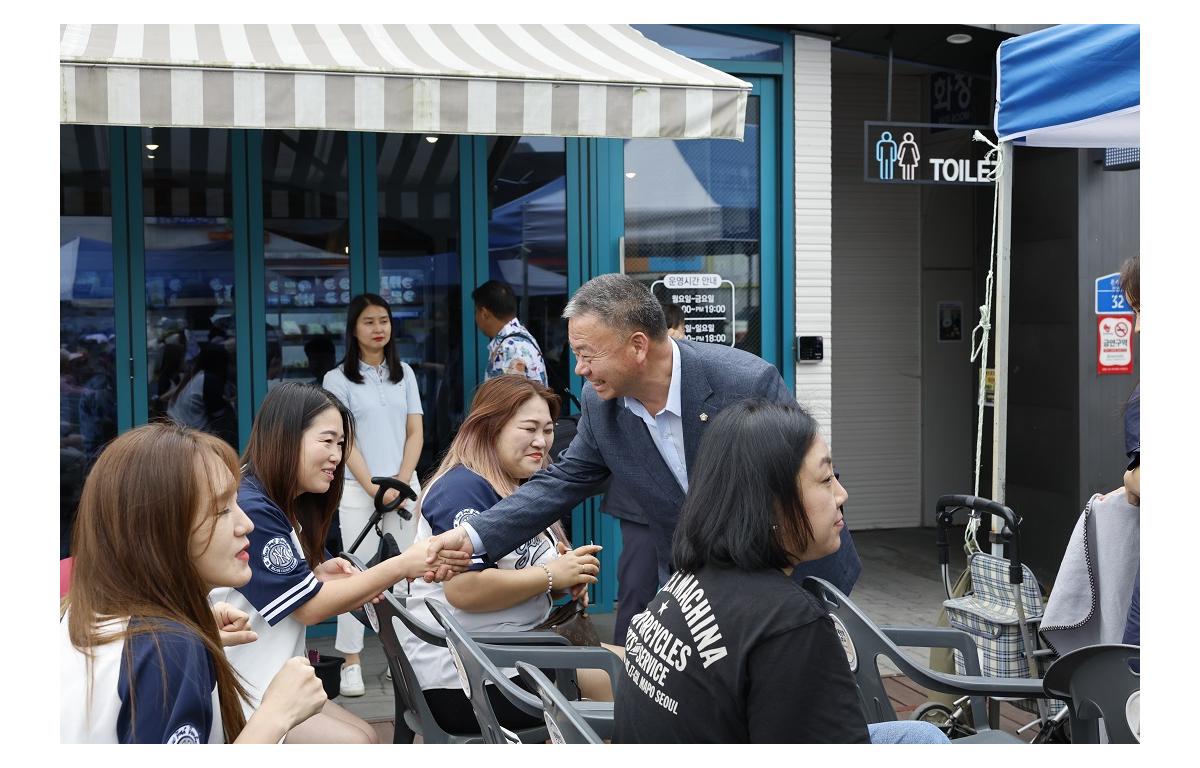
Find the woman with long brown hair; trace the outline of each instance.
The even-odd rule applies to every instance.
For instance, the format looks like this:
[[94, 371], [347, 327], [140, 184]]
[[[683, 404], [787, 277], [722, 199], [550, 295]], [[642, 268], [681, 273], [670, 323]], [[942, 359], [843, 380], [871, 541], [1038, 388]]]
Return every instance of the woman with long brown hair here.
[[251, 578], [246, 552], [253, 525], [237, 504], [238, 459], [227, 443], [215, 437], [168, 422], [137, 427], [115, 439], [102, 453], [84, 485], [73, 534], [74, 572], [60, 624], [61, 687], [60, 736], [64, 743], [111, 743], [276, 742], [292, 727], [320, 710], [327, 697], [307, 661], [297, 659], [276, 672], [255, 715], [246, 721], [239, 699], [246, 694], [222, 651], [222, 644], [253, 641], [254, 636], [242, 628], [247, 617], [226, 605], [211, 608], [205, 597], [212, 587], [240, 587]]
[[[270, 390], [259, 408], [244, 457], [244, 470], [237, 501], [254, 523], [249, 550], [253, 576], [247, 586], [210, 595], [250, 614], [250, 628], [259, 635], [257, 642], [227, 649], [227, 657], [246, 682], [248, 712], [255, 709], [270, 677], [292, 657], [305, 655], [305, 628], [370, 602], [399, 581], [424, 576], [431, 579], [422, 549], [415, 548], [359, 573], [345, 559], [329, 557], [322, 548], [341, 495], [346, 464], [344, 447], [353, 440], [353, 416], [335, 396], [316, 385], [288, 382]], [[288, 743], [374, 743], [375, 730], [363, 720], [329, 701], [322, 711], [288, 733]], [[436, 577], [448, 578], [453, 571], [466, 569], [466, 553], [457, 552], [446, 558]]]
[[[503, 375], [488, 380], [477, 389], [469, 414], [425, 490], [419, 506], [417, 543], [450, 529], [515, 492], [520, 483], [550, 463], [548, 454], [560, 405], [559, 398], [546, 386], [520, 375]], [[470, 631], [520, 631], [532, 629], [547, 617], [554, 598], [572, 592], [586, 594], [586, 585], [597, 582], [599, 546], [589, 545], [569, 550], [556, 523], [553, 531], [539, 534], [496, 563], [478, 563], [446, 585], [413, 583], [407, 608], [434, 627], [436, 623], [424, 605], [430, 597], [447, 604], [462, 624]], [[404, 630], [401, 639], [436, 720], [449, 733], [478, 733], [479, 727], [446, 648], [430, 646]], [[492, 704], [503, 726], [522, 729], [541, 723], [518, 710], [500, 694], [489, 688]], [[612, 698], [603, 673], [581, 669], [578, 680], [590, 698]], [[508, 670], [520, 686], [515, 670]]]

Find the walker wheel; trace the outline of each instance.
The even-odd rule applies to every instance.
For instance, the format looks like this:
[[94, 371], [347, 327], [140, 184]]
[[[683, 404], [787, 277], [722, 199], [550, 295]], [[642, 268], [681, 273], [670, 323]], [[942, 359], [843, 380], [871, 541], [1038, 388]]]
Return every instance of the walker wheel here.
[[953, 709], [939, 702], [928, 701], [915, 709], [910, 718], [915, 721], [923, 721], [933, 724], [945, 733], [947, 737], [953, 739], [969, 733], [969, 729], [963, 728], [964, 724], [957, 721], [953, 716]]

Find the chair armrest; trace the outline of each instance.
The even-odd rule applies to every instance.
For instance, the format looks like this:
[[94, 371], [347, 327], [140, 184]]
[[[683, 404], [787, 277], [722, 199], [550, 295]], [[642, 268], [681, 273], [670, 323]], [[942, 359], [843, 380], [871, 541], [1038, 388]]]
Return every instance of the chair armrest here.
[[970, 635], [957, 629], [943, 628], [880, 627], [881, 631], [895, 644], [899, 646], [931, 648], [948, 648], [959, 650], [963, 657], [966, 672], [968, 676], [979, 676], [980, 672], [977, 647]]
[[[571, 646], [561, 647], [527, 646], [517, 647], [480, 643], [479, 647], [495, 665], [503, 667], [512, 667], [520, 660], [540, 668], [574, 671], [579, 668], [601, 669], [608, 673], [615, 686], [618, 675], [623, 666], [620, 657], [602, 648]], [[573, 701], [570, 703], [602, 738], [611, 739], [615, 728], [613, 702]], [[509, 681], [497, 683], [505, 688], [504, 694], [520, 709], [533, 716], [540, 716], [544, 711], [540, 696], [528, 692]]]
[[946, 692], [961, 692], [998, 698], [1006, 697], [1017, 698], [1033, 698], [1046, 699], [1051, 698], [1043, 689], [1043, 681], [1039, 678], [1003, 678], [932, 674], [947, 686]]
[[481, 643], [480, 647], [493, 663], [506, 667], [514, 666], [517, 661], [523, 661], [540, 668], [572, 670], [580, 668], [599, 669], [607, 672], [611, 680], [615, 684], [621, 672], [623, 665], [619, 656], [603, 648], [575, 646], [557, 647], [542, 647], [538, 646], [514, 647]]
[[540, 646], [570, 646], [570, 642], [564, 636], [548, 631], [523, 631], [519, 632], [470, 632], [470, 637], [480, 643], [498, 645]]

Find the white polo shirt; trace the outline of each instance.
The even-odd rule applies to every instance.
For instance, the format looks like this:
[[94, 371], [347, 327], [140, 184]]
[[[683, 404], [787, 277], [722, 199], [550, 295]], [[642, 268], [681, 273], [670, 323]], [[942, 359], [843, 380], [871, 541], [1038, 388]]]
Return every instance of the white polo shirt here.
[[[348, 381], [340, 365], [324, 375], [323, 386], [338, 398], [355, 416], [355, 447], [365, 458], [370, 476], [395, 476], [399, 471], [407, 438], [407, 419], [410, 414], [423, 414], [419, 390], [414, 372], [407, 363], [401, 363], [404, 378], [399, 382], [391, 382], [387, 365], [372, 366], [360, 361], [359, 368], [363, 378], [362, 385]], [[347, 473], [347, 481], [354, 479]]]

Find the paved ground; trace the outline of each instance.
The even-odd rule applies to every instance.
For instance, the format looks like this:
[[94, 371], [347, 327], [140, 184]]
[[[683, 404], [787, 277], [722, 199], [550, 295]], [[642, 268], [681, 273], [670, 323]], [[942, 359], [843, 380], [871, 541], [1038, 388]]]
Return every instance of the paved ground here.
[[[862, 575], [852, 594], [855, 603], [879, 625], [935, 626], [944, 596], [936, 557], [934, 529], [898, 529], [896, 530], [854, 532], [854, 539], [864, 566]], [[365, 695], [357, 698], [338, 697], [337, 702], [369, 721], [391, 719], [395, 713], [391, 683], [384, 676], [386, 661], [377, 638], [369, 632], [363, 656]], [[611, 639], [615, 613], [592, 615], [603, 640]], [[333, 654], [334, 637], [310, 639], [309, 646], [323, 653]], [[966, 566], [961, 547], [951, 546], [952, 563], [957, 571]], [[925, 664], [929, 658], [926, 651], [910, 650], [913, 659]], [[897, 670], [884, 661], [880, 668], [886, 675]]]

